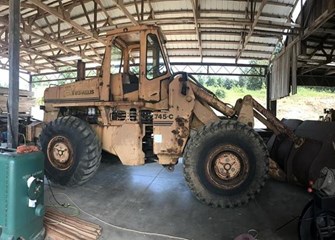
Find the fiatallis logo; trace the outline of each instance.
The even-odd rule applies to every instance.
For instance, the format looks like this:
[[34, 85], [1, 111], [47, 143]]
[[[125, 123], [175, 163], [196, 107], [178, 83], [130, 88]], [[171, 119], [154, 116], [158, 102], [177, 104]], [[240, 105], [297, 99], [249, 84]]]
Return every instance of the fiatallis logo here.
[[95, 90], [93, 89], [77, 90], [69, 88], [66, 88], [64, 91], [64, 97], [73, 96], [78, 96], [91, 95], [95, 94]]
[[94, 90], [72, 90], [72, 95], [90, 95], [94, 94]]

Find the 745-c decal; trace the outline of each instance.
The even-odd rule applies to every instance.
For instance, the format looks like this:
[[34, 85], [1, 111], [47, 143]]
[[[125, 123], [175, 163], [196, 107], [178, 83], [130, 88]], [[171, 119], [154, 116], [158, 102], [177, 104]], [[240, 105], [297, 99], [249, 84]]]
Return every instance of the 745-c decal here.
[[167, 114], [165, 113], [157, 114], [158, 113], [154, 114], [154, 119], [164, 119], [162, 120], [168, 119], [173, 120], [174, 118], [173, 114]]

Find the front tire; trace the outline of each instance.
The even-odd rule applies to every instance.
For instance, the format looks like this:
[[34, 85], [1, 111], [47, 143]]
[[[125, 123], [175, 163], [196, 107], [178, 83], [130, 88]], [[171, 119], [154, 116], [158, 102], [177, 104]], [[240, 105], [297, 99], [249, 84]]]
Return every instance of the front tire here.
[[40, 135], [40, 141], [42, 150], [45, 156], [45, 174], [52, 182], [67, 186], [80, 185], [91, 179], [99, 167], [101, 159], [101, 145], [97, 136], [88, 123], [76, 117], [70, 116], [61, 117], [47, 124]]
[[199, 200], [209, 205], [217, 207], [232, 207], [239, 206], [246, 203], [258, 193], [264, 184], [267, 177], [269, 160], [267, 149], [262, 139], [252, 128], [233, 120], [225, 120], [212, 123], [201, 128], [196, 134], [192, 136], [187, 145], [184, 154], [184, 175], [190, 189]]

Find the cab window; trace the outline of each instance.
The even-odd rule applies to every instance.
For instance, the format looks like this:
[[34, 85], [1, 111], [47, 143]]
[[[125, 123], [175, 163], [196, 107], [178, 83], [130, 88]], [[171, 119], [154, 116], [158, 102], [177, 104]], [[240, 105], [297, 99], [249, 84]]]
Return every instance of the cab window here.
[[110, 67], [111, 65], [111, 71], [110, 69], [111, 74], [114, 74], [123, 72], [123, 67], [122, 50], [119, 48], [113, 45], [111, 49], [111, 62]]
[[134, 48], [129, 51], [129, 73], [137, 76], [137, 78], [139, 78], [139, 74], [140, 70], [139, 71], [140, 59], [140, 49], [138, 48]]
[[151, 80], [158, 77], [163, 75], [166, 74], [167, 70], [165, 62], [162, 53], [157, 36], [153, 34], [148, 34], [147, 37], [147, 42], [146, 63], [146, 79]]

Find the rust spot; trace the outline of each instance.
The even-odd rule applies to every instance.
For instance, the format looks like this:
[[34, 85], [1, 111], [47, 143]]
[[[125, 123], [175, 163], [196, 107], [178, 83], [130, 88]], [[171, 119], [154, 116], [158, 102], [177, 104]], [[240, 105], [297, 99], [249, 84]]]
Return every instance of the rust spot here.
[[179, 138], [177, 141], [178, 144], [181, 148], [184, 142], [183, 139]]
[[166, 152], [171, 154], [172, 153], [177, 153], [177, 155], [179, 151], [177, 150], [179, 149], [173, 148], [169, 148], [165, 150], [167, 151]]
[[184, 138], [188, 136], [189, 134], [189, 129], [187, 127], [183, 126], [179, 127], [178, 128], [171, 131], [171, 134], [172, 132], [175, 136], [176, 134], [176, 137]]
[[182, 127], [180, 130], [179, 135], [181, 138], [185, 138], [189, 136], [189, 129], [186, 127]]
[[187, 121], [187, 119], [179, 117], [178, 116], [175, 120], [179, 127], [180, 126], [182, 127], [185, 126], [185, 124]]
[[176, 135], [180, 132], [176, 129], [174, 130], [171, 131], [171, 132]]

